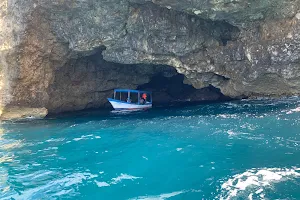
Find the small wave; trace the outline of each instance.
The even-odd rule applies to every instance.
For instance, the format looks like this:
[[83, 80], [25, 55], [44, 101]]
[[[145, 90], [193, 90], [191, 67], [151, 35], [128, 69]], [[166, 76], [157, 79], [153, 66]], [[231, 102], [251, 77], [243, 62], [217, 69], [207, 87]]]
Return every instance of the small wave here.
[[[262, 169], [254, 169], [248, 170], [244, 173], [235, 175], [229, 179], [221, 185], [221, 195], [217, 197], [217, 199], [224, 200], [229, 200], [235, 197], [245, 197], [248, 195], [248, 199], [251, 199], [255, 195], [259, 196], [260, 199], [264, 198], [265, 194], [263, 192], [265, 187], [271, 186], [272, 183], [280, 182], [291, 178], [300, 177], [300, 168], [286, 169], [288, 168], [264, 168]], [[251, 188], [251, 191], [245, 190]]]
[[238, 115], [234, 114], [219, 114], [215, 117], [227, 119], [233, 118], [234, 119], [239, 118]]
[[176, 152], [177, 150], [178, 152], [182, 150], [184, 148], [176, 148]]
[[227, 131], [228, 135], [232, 136], [238, 134], [234, 132], [235, 131], [229, 130]]
[[[110, 184], [116, 184], [122, 180], [124, 179], [128, 179], [132, 180], [140, 177], [136, 177], [124, 174], [121, 174], [119, 177], [115, 178], [114, 177], [110, 183], [102, 181], [101, 182], [96, 180], [94, 180], [94, 181], [99, 188], [102, 187], [108, 187], [112, 185]], [[104, 174], [104, 171], [100, 171], [99, 174]]]
[[57, 150], [59, 148], [57, 147], [50, 147], [46, 148], [42, 150], [38, 150], [38, 152], [43, 151], [48, 151]]
[[237, 103], [227, 102], [229, 103], [224, 103], [224, 106], [225, 104], [227, 108], [236, 108], [240, 106], [241, 105], [235, 104]]
[[95, 180], [94, 182], [96, 183], [98, 187], [108, 187], [111, 185], [106, 182], [99, 182]]
[[[64, 195], [69, 194], [69, 193], [74, 191], [72, 188], [68, 190], [65, 190], [72, 186], [81, 184], [84, 180], [88, 180], [96, 177], [98, 176], [93, 174], [87, 173], [75, 173], [64, 177], [63, 178], [48, 182], [44, 185], [29, 189], [24, 191], [19, 194], [14, 194], [8, 197], [8, 198], [17, 199], [38, 199], [36, 198], [40, 195], [38, 194], [44, 194], [48, 192], [52, 189], [58, 190], [61, 189], [65, 189], [64, 191], [60, 193], [56, 193], [52, 196]], [[49, 174], [47, 173], [46, 173], [47, 176]]]
[[0, 158], [0, 163], [2, 163], [13, 162], [14, 160], [14, 155], [11, 156], [5, 155], [1, 157]]
[[167, 193], [154, 196], [141, 196], [130, 199], [131, 200], [163, 200], [179, 195], [183, 193], [185, 193], [185, 191], [177, 191], [175, 192]]
[[144, 158], [146, 160], [148, 160], [148, 158], [144, 156], [141, 157]]
[[54, 172], [50, 171], [47, 171], [41, 170], [43, 171], [38, 171], [30, 174], [20, 175], [18, 175], [18, 179], [23, 180], [27, 179], [28, 181], [28, 179], [32, 180], [35, 179], [35, 180], [42, 177], [42, 178], [46, 177]]
[[69, 194], [70, 193], [74, 190], [72, 189], [68, 189], [70, 190], [62, 190], [58, 192], [53, 195], [54, 197], [58, 197]]
[[300, 141], [299, 140], [295, 140], [287, 139], [288, 142], [299, 143], [300, 143]]
[[46, 142], [61, 142], [65, 140], [65, 138], [58, 138], [56, 139], [52, 138], [45, 141]]
[[122, 181], [123, 180], [129, 180], [140, 179], [143, 177], [137, 177], [130, 175], [126, 174], [122, 174], [121, 172], [120, 176], [116, 177], [117, 178], [112, 178], [112, 180], [111, 184], [116, 184]]
[[247, 123], [243, 124], [240, 126], [240, 128], [247, 129], [251, 131], [253, 131], [257, 129], [258, 127], [258, 126], [253, 124]]
[[289, 110], [289, 111], [285, 113], [287, 114], [291, 114], [295, 112], [300, 112], [300, 107], [297, 107], [297, 108]]
[[4, 150], [14, 149], [22, 147], [23, 146], [22, 142], [24, 141], [18, 140], [16, 141], [10, 142], [9, 140], [9, 142], [5, 144], [1, 144], [0, 148]]
[[[92, 138], [93, 136], [93, 134], [88, 134], [90, 135], [83, 135], [79, 138], [74, 138], [73, 140], [75, 141], [86, 140], [90, 138], [94, 139]], [[99, 136], [94, 137], [97, 139], [102, 138]]]
[[77, 141], [84, 139], [85, 138], [80, 137], [82, 138], [75, 138], [72, 140]]
[[226, 132], [228, 135], [230, 137], [242, 135], [246, 135], [250, 134], [248, 133], [237, 131], [230, 129], [231, 130], [227, 130]]

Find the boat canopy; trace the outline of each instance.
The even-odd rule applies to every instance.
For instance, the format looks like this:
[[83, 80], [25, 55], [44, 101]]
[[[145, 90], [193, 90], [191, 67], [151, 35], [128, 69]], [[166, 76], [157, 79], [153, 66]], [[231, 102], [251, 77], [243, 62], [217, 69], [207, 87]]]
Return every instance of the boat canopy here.
[[[125, 89], [114, 89], [114, 90], [113, 98], [108, 101], [117, 100], [118, 101], [127, 103], [140, 105], [141, 104], [152, 104], [152, 92], [148, 91], [137, 90]], [[143, 98], [144, 95], [145, 94], [147, 95]]]
[[152, 94], [152, 92], [148, 91], [137, 90], [123, 89], [115, 89], [114, 92], [123, 92], [138, 93], [143, 93]]

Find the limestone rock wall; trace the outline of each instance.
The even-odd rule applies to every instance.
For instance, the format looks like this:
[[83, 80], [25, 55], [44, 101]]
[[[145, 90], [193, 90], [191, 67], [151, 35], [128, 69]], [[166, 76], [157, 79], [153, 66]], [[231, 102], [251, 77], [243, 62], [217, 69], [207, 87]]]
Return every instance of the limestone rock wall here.
[[[295, 95], [300, 93], [299, 40], [300, 18], [299, 0], [256, 0], [252, 1], [242, 0], [129, 0], [52, 0], [1, 0], [0, 8], [0, 106], [44, 107], [54, 112], [80, 109], [104, 105], [105, 97], [104, 93], [115, 87], [136, 87], [147, 82], [158, 71], [152, 64], [173, 66], [179, 73], [186, 75], [185, 82], [197, 88], [212, 86], [220, 89], [223, 94], [232, 97], [278, 96]], [[103, 59], [116, 64], [107, 64], [98, 53], [99, 48], [102, 49]]]
[[[188, 82], [197, 88], [202, 88], [211, 85], [221, 89], [223, 94], [233, 97], [266, 96], [278, 96], [299, 94], [299, 65], [298, 58], [299, 40], [298, 31], [300, 26], [299, 15], [294, 11], [288, 16], [278, 13], [277, 19], [267, 15], [264, 19], [257, 20], [250, 18], [245, 18], [243, 23], [237, 22], [234, 17], [227, 20], [233, 22], [232, 24], [222, 21], [212, 21], [174, 11], [168, 7], [164, 8], [158, 8], [152, 4], [146, 4], [132, 11], [127, 25], [129, 34], [121, 41], [108, 49], [104, 52], [104, 59], [112, 61], [126, 63], [135, 63], [139, 62], [167, 64], [175, 67], [178, 72], [185, 75]], [[297, 2], [290, 2], [289, 6], [294, 5], [298, 5]], [[272, 9], [265, 5], [264, 11]], [[290, 7], [284, 8], [279, 11], [292, 9]], [[138, 29], [142, 27], [145, 32]]]

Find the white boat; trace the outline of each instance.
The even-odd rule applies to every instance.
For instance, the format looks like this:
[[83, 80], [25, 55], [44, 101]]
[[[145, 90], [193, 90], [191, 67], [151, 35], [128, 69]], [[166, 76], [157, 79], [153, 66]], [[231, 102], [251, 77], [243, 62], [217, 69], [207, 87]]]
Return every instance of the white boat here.
[[152, 93], [148, 91], [133, 90], [125, 89], [115, 89], [113, 98], [108, 98], [108, 100], [112, 106], [115, 110], [143, 110], [152, 108]]

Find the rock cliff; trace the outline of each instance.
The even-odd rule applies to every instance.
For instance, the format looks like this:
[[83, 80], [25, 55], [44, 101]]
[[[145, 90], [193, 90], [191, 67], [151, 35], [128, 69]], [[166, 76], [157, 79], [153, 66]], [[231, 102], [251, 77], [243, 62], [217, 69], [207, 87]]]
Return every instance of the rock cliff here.
[[48, 108], [49, 112], [58, 112], [105, 106], [106, 98], [110, 94], [112, 89], [118, 87], [135, 88], [147, 83], [158, 73], [177, 74], [171, 67], [184, 76], [184, 83], [189, 84], [198, 89], [214, 87], [220, 89], [221, 93], [230, 97], [237, 98], [263, 96], [279, 96], [298, 95], [300, 91], [300, 0], [151, 0], [26, 0], [1, 0], [0, 5], [0, 107]]

